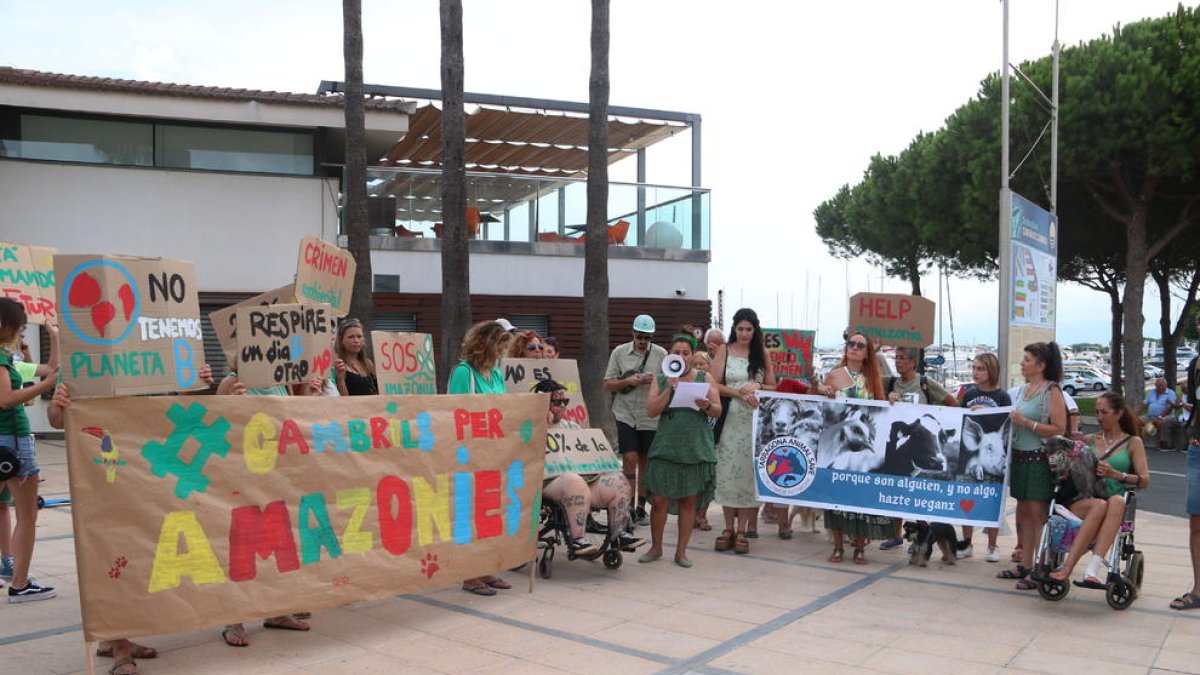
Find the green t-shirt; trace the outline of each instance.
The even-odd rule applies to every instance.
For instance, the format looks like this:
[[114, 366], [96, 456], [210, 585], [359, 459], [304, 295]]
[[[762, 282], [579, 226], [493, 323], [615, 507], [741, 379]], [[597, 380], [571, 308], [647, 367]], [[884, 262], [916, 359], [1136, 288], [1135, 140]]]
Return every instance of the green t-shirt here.
[[486, 376], [482, 374], [465, 361], [460, 361], [451, 373], [447, 388], [447, 394], [502, 394], [507, 393], [501, 368], [497, 364], [487, 372]]
[[898, 392], [901, 396], [901, 401], [912, 402], [929, 405], [942, 405], [948, 395], [943, 386], [931, 378], [925, 377], [925, 388], [921, 385], [922, 376], [917, 375], [911, 380], [906, 382], [899, 376], [895, 376], [890, 388], [887, 393]]
[[[0, 435], [25, 436], [31, 435], [31, 427], [23, 405], [18, 404], [10, 408], [0, 409]], [[12, 354], [0, 349], [0, 367], [8, 369], [12, 390], [17, 391], [21, 389], [23, 380], [17, 365], [12, 361]]]

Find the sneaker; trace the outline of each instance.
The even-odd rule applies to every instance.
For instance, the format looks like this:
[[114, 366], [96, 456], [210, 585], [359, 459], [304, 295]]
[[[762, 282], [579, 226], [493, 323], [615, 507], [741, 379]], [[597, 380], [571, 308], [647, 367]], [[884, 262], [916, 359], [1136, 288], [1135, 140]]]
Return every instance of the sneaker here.
[[956, 559], [963, 559], [971, 557], [973, 554], [973, 546], [969, 544], [964, 548], [956, 550], [955, 555]]
[[646, 526], [650, 524], [648, 515], [644, 507], [640, 506], [636, 508], [635, 517], [635, 521], [638, 526]]
[[891, 550], [897, 548], [903, 544], [903, 540], [900, 538], [893, 538], [885, 541], [880, 544], [880, 550]]
[[2, 556], [0, 559], [0, 580], [6, 581], [11, 583], [14, 571], [14, 567], [15, 561], [13, 556]]
[[990, 563], [999, 562], [1000, 558], [1000, 554], [999, 550], [997, 546], [989, 546], [986, 555], [985, 560]]
[[617, 537], [614, 547], [620, 550], [632, 552], [637, 548], [646, 543], [644, 539], [624, 534], [622, 534]]
[[8, 590], [8, 603], [21, 603], [49, 599], [56, 596], [56, 592], [54, 588], [41, 586], [33, 582], [29, 582], [24, 588], [18, 589], [10, 586]]
[[582, 537], [574, 540], [568, 540], [568, 548], [577, 556], [589, 556], [598, 553], [598, 548], [587, 537]]

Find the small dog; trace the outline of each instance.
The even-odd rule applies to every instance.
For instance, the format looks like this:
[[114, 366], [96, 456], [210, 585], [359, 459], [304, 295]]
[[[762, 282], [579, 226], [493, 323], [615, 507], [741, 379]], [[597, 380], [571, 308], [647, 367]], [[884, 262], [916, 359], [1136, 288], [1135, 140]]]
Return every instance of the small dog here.
[[1042, 448], [1046, 455], [1053, 478], [1059, 484], [1069, 479], [1073, 481], [1078, 495], [1082, 497], [1095, 497], [1106, 498], [1107, 494], [1097, 475], [1098, 457], [1082, 442], [1077, 442], [1063, 436], [1053, 436], [1042, 440]]
[[956, 560], [957, 536], [953, 526], [943, 523], [929, 523], [925, 521], [906, 521], [903, 526], [904, 538], [911, 543], [909, 564], [926, 567], [931, 556], [934, 544], [936, 544], [942, 553], [942, 562], [948, 565], [954, 565]]

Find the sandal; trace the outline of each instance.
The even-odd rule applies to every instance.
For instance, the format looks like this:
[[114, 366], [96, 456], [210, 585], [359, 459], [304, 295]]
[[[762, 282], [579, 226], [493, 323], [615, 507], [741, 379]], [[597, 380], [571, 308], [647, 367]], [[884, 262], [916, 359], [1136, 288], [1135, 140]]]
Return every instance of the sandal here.
[[694, 526], [697, 529], [701, 531], [711, 531], [713, 528], [711, 524], [708, 521], [706, 516], [701, 516], [696, 518]]
[[1018, 580], [1014, 586], [1018, 590], [1032, 590], [1037, 588], [1037, 583], [1028, 577]]
[[827, 562], [834, 563], [839, 563], [843, 562], [844, 554], [844, 548], [835, 548], [831, 554], [827, 559]]
[[129, 657], [124, 657], [112, 665], [106, 672], [110, 675], [139, 675], [140, 672], [134, 659]]
[[1001, 572], [997, 573], [996, 578], [1014, 580], [1022, 580], [1027, 578], [1032, 570], [1018, 564], [1015, 570], [1011, 569], [1002, 570]]
[[510, 583], [498, 577], [492, 576], [488, 576], [482, 579], [485, 584], [494, 589], [504, 590], [508, 590], [513, 588]]
[[[221, 633], [221, 635], [226, 644], [232, 647], [245, 647], [249, 646], [244, 627], [242, 624], [226, 625]], [[110, 673], [114, 672], [110, 669]]]
[[1100, 590], [1104, 590], [1108, 587], [1097, 578], [1089, 576], [1081, 580], [1072, 581], [1073, 585], [1084, 588]]
[[310, 630], [310, 626], [287, 615], [264, 620], [263, 627], [267, 629], [272, 629], [298, 631], [306, 631]]
[[789, 540], [793, 538], [793, 533], [792, 528], [788, 527], [781, 527], [778, 532], [780, 540]]
[[852, 558], [854, 563], [860, 565], [865, 565], [869, 563], [866, 557], [864, 548], [860, 547], [855, 547], [853, 550], [853, 556]]
[[462, 582], [462, 590], [481, 596], [492, 596], [496, 595], [496, 591], [484, 581], [479, 579], [473, 579]]
[[[133, 659], [153, 659], [157, 657], [158, 653], [156, 649], [135, 643], [132, 653]], [[99, 648], [94, 652], [97, 657], [110, 658], [114, 657], [114, 651], [111, 646], [103, 649]]]
[[1169, 607], [1176, 610], [1183, 610], [1196, 609], [1200, 608], [1200, 595], [1192, 592], [1188, 592], [1172, 600]]
[[1023, 557], [1023, 551], [1019, 548], [1014, 548], [1010, 556], [1010, 561], [1016, 563], [1020, 563]]
[[733, 541], [734, 535], [733, 531], [727, 529], [722, 531], [722, 533], [714, 540], [714, 549], [717, 551], [729, 551], [733, 546]]
[[747, 538], [748, 534], [737, 533], [733, 549], [736, 554], [748, 554], [750, 550]]

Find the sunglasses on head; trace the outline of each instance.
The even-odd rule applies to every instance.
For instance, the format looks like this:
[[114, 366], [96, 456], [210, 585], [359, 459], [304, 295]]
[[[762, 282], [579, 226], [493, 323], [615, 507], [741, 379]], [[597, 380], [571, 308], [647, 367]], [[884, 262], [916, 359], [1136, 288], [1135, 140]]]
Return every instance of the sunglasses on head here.
[[525, 348], [528, 351], [541, 351], [545, 348], [540, 344], [527, 344]]
[[847, 348], [859, 350], [865, 350], [867, 347], [867, 343], [862, 341], [853, 340], [849, 340], [845, 343]]

